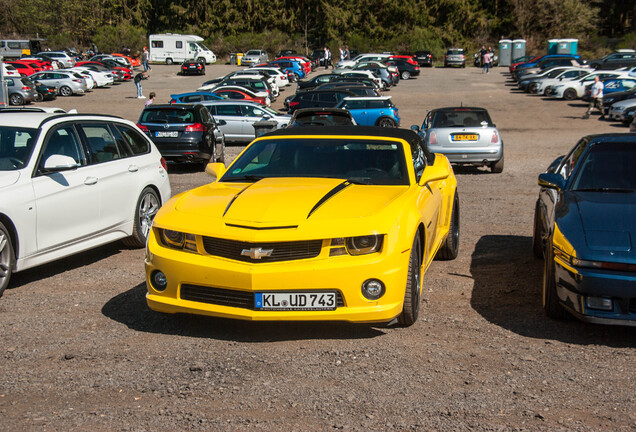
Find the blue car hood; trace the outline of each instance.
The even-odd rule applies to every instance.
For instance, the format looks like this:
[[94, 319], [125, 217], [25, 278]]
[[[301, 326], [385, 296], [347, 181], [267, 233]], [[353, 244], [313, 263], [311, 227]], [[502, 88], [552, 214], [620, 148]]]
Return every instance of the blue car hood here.
[[608, 193], [586, 192], [572, 192], [571, 197], [571, 203], [576, 206], [580, 221], [586, 246], [591, 251], [635, 255], [632, 251], [636, 237], [636, 193]]

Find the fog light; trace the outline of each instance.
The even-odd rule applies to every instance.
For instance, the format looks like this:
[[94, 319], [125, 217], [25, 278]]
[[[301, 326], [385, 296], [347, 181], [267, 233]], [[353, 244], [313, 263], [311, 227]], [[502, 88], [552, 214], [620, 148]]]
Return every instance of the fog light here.
[[380, 281], [376, 279], [367, 279], [362, 285], [362, 293], [364, 297], [370, 300], [377, 300], [383, 296], [385, 292], [385, 288], [384, 284]]
[[612, 299], [599, 297], [586, 297], [586, 304], [587, 308], [592, 309], [607, 311], [613, 311], [613, 303]]
[[160, 271], [154, 271], [151, 275], [151, 283], [154, 289], [158, 291], [162, 291], [166, 289], [167, 285], [167, 279], [164, 273]]

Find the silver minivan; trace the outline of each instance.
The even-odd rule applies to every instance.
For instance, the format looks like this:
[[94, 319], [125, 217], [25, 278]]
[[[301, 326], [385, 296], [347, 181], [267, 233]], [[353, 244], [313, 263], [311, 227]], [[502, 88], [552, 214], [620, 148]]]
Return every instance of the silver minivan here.
[[31, 75], [29, 78], [33, 81], [37, 81], [43, 84], [57, 88], [58, 92], [61, 96], [70, 96], [76, 94], [82, 94], [87, 91], [87, 84], [85, 78], [76, 72], [68, 71], [42, 71]]
[[290, 115], [283, 115], [269, 108], [255, 102], [243, 101], [220, 101], [210, 100], [199, 102], [208, 109], [217, 122], [224, 120], [226, 124], [219, 126], [225, 137], [226, 142], [249, 142], [256, 138], [256, 133], [253, 125], [256, 122], [264, 120], [277, 121], [277, 129], [284, 128], [288, 125], [291, 117]]

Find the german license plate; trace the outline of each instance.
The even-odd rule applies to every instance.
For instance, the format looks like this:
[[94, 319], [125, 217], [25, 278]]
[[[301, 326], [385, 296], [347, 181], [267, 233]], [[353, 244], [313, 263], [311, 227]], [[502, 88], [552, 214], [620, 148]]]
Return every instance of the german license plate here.
[[477, 141], [478, 139], [478, 135], [474, 134], [456, 134], [452, 135], [452, 140], [455, 141]]
[[155, 132], [155, 134], [156, 137], [178, 137], [178, 131], [159, 131]]
[[276, 311], [276, 310], [301, 311], [335, 310], [337, 307], [336, 292], [260, 292], [255, 294], [255, 306], [256, 310]]
[[196, 69], [196, 65], [189, 65], [189, 68], [194, 69]]

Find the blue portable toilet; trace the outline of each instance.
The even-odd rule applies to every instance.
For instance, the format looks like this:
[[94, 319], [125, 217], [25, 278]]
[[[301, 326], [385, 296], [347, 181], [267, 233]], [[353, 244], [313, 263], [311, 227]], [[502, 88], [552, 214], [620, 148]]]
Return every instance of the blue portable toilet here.
[[560, 54], [577, 54], [578, 46], [578, 39], [560, 39], [558, 42], [558, 46], [557, 53]]
[[549, 39], [548, 42], [548, 49], [547, 54], [557, 54], [558, 52], [558, 46], [559, 40], [557, 39]]
[[499, 48], [498, 63], [499, 66], [510, 66], [512, 58], [512, 40], [506, 39], [501, 39], [498, 44]]
[[512, 56], [511, 56], [513, 61], [518, 58], [522, 57], [526, 55], [526, 40], [524, 39], [517, 39], [512, 41]]

